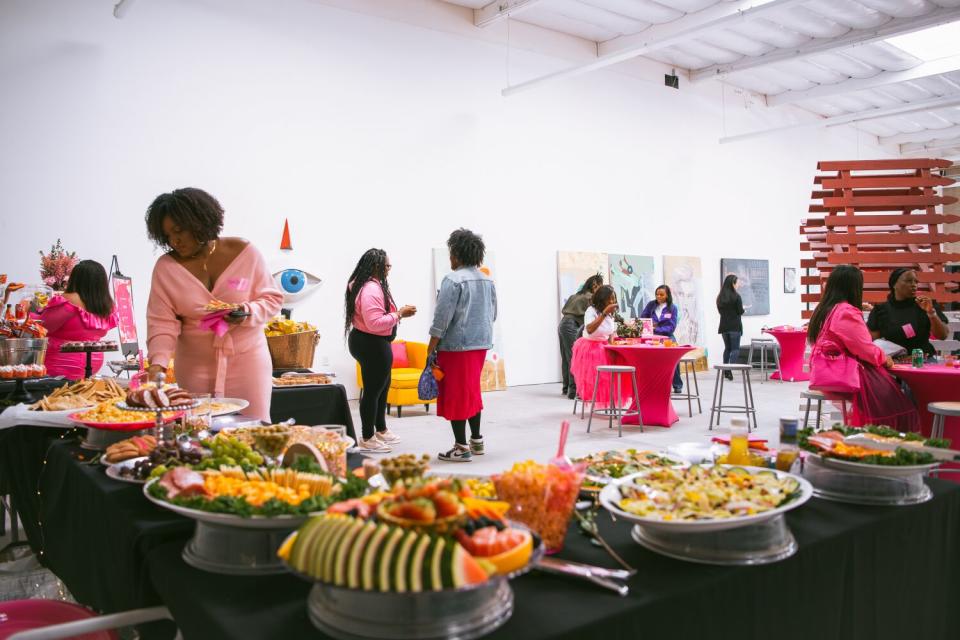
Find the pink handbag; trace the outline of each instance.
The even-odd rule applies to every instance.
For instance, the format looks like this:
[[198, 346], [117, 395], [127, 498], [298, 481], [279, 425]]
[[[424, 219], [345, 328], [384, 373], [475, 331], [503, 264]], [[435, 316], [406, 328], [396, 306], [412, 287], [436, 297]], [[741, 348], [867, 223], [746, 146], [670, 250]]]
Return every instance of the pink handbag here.
[[850, 394], [859, 392], [861, 387], [860, 370], [860, 364], [857, 359], [849, 354], [840, 341], [836, 339], [831, 327], [833, 314], [837, 310], [834, 306], [824, 325], [811, 353], [810, 368], [810, 388], [819, 391], [837, 393]]

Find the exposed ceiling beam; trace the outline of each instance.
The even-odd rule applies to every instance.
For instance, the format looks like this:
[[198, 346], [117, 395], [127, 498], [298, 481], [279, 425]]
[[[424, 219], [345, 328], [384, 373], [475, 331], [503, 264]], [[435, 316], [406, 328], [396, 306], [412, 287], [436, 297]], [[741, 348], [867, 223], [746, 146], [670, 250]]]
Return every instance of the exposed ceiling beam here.
[[913, 68], [901, 71], [885, 71], [868, 78], [853, 78], [834, 84], [823, 84], [807, 90], [797, 91], [789, 91], [767, 97], [767, 105], [772, 107], [800, 102], [813, 99], [819, 99], [864, 90], [935, 76], [960, 70], [960, 55], [921, 63]]
[[476, 27], [485, 27], [500, 21], [509, 17], [514, 17], [519, 14], [535, 5], [545, 1], [546, 0], [496, 0], [478, 9], [474, 9], [474, 22]]
[[938, 129], [927, 129], [917, 132], [903, 133], [879, 138], [880, 144], [899, 144], [917, 142], [924, 142], [937, 139], [943, 139], [950, 138], [954, 136], [960, 136], [960, 125]]
[[739, 141], [781, 132], [805, 129], [823, 128], [871, 120], [940, 108], [960, 105], [960, 95], [951, 95], [889, 107], [873, 109], [799, 123], [720, 138], [720, 144]]
[[960, 137], [952, 138], [939, 138], [929, 143], [910, 143], [900, 145], [900, 154], [921, 152], [925, 153], [932, 150], [960, 147]]
[[780, 10], [792, 5], [801, 4], [806, 0], [731, 0], [726, 2], [720, 2], [700, 11], [689, 14], [670, 22], [652, 26], [637, 34], [620, 37], [600, 45], [601, 55], [594, 61], [586, 64], [568, 68], [513, 85], [502, 90], [502, 95], [507, 96], [523, 91], [544, 83], [577, 76], [634, 58], [673, 45], [716, 29], [727, 27], [751, 17], [757, 17], [773, 10]]
[[943, 7], [922, 16], [895, 18], [876, 28], [854, 30], [836, 38], [818, 38], [797, 47], [781, 48], [761, 56], [747, 57], [732, 63], [712, 65], [690, 73], [690, 81], [697, 81], [715, 78], [731, 73], [753, 69], [779, 62], [802, 59], [831, 51], [869, 43], [954, 21], [960, 19], [960, 6], [956, 7]]

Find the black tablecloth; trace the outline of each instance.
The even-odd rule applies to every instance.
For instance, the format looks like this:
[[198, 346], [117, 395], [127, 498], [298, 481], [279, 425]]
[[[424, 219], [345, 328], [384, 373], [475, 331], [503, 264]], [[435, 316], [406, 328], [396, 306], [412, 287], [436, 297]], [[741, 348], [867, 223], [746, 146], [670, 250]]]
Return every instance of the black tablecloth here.
[[317, 386], [274, 388], [271, 400], [271, 420], [278, 423], [293, 417], [299, 425], [344, 425], [350, 437], [356, 439], [353, 422], [344, 385], [336, 384]]
[[[931, 480], [936, 496], [928, 504], [899, 508], [844, 505], [816, 499], [788, 515], [788, 522], [801, 548], [793, 558], [761, 567], [716, 567], [673, 560], [645, 550], [629, 540], [629, 525], [600, 518], [604, 537], [640, 572], [630, 581], [632, 593], [624, 599], [586, 583], [535, 572], [514, 581], [515, 611], [508, 623], [489, 638], [677, 638], [690, 637], [855, 639], [956, 638], [960, 622], [960, 499], [960, 486]], [[147, 556], [148, 575], [187, 639], [321, 637], [307, 619], [305, 601], [309, 585], [292, 576], [230, 577], [206, 573], [183, 564], [180, 542], [156, 546]], [[611, 567], [611, 560], [572, 529], [561, 557]]]

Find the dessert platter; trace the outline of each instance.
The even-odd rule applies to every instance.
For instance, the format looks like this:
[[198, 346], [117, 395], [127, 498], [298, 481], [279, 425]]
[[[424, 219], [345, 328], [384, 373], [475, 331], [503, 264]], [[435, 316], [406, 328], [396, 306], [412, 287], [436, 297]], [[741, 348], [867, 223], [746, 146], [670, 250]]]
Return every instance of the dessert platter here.
[[84, 378], [91, 378], [93, 375], [92, 362], [92, 354], [117, 351], [119, 347], [115, 341], [72, 341], [61, 344], [60, 351], [64, 353], [86, 353]]
[[604, 487], [600, 494], [601, 505], [617, 518], [635, 523], [631, 536], [638, 543], [661, 554], [684, 560], [709, 564], [732, 565], [766, 564], [788, 558], [796, 552], [797, 544], [783, 517], [786, 512], [802, 505], [813, 495], [813, 488], [807, 480], [791, 474], [771, 469], [725, 465], [693, 465], [689, 467], [665, 467], [632, 474]]
[[799, 434], [800, 447], [805, 451], [802, 473], [813, 484], [816, 497], [842, 502], [873, 505], [906, 505], [924, 503], [934, 496], [923, 479], [943, 461], [960, 459], [960, 452], [949, 449], [950, 440], [924, 438], [919, 434], [901, 433], [887, 427], [869, 425], [863, 428], [854, 428], [838, 426], [817, 433], [810, 429], [801, 430]]

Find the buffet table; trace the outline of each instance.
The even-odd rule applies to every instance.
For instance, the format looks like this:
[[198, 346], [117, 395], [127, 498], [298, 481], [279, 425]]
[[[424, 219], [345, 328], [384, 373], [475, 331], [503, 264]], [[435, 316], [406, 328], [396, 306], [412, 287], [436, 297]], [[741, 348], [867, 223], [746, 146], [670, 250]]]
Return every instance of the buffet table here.
[[780, 369], [772, 374], [770, 378], [776, 380], [783, 380], [792, 382], [810, 380], [810, 373], [803, 370], [807, 336], [807, 330], [781, 328], [764, 329], [764, 332], [776, 339], [780, 346], [780, 353], [779, 357]]
[[[677, 561], [647, 551], [629, 539], [630, 526], [598, 517], [603, 535], [639, 573], [630, 581], [631, 593], [626, 599], [584, 582], [534, 572], [513, 582], [516, 600], [513, 618], [488, 638], [639, 638], [707, 636], [725, 638], [831, 638], [856, 639], [951, 638], [960, 622], [960, 542], [960, 486], [932, 480], [935, 498], [927, 504], [902, 508], [851, 506], [815, 499], [786, 517], [801, 547], [797, 555], [780, 563], [758, 567], [717, 567]], [[217, 576], [188, 567], [180, 558], [182, 541], [155, 546], [146, 555], [147, 572], [154, 588], [171, 611], [185, 639], [321, 638], [305, 614], [309, 584], [290, 575], [259, 578]], [[572, 527], [560, 557], [605, 566], [615, 566], [602, 550], [592, 546]], [[918, 552], [905, 554], [905, 543]]]
[[348, 435], [356, 441], [356, 436], [345, 387], [339, 384], [328, 384], [328, 385], [293, 387], [274, 387], [271, 399], [271, 421], [280, 422], [292, 418], [299, 424], [311, 426], [316, 425], [344, 425]]
[[[943, 364], [925, 364], [921, 369], [906, 365], [895, 365], [891, 373], [905, 382], [909, 386], [921, 416], [921, 432], [929, 437], [932, 428], [933, 416], [927, 409], [929, 402], [960, 401], [960, 369], [949, 367]], [[948, 417], [945, 422], [944, 437], [951, 439], [956, 443], [960, 443], [960, 418]]]
[[[683, 355], [696, 347], [689, 346], [678, 346], [668, 347], [639, 344], [609, 345], [605, 346], [608, 364], [633, 366], [636, 370], [640, 410], [643, 424], [668, 427], [679, 420], [671, 401], [672, 382], [675, 369]], [[628, 378], [623, 378], [623, 398], [632, 397], [633, 391], [629, 387]], [[638, 424], [638, 418], [632, 415], [623, 418], [623, 424]]]

